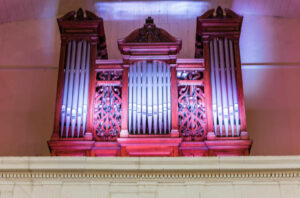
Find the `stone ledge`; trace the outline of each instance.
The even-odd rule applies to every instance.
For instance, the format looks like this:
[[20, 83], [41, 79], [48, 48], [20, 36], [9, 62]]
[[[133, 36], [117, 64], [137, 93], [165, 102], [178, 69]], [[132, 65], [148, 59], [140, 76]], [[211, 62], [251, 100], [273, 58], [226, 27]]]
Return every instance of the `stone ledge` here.
[[285, 180], [296, 179], [298, 182], [300, 178], [300, 156], [255, 156], [251, 157], [213, 157], [191, 158], [186, 157], [172, 158], [123, 158], [103, 157], [99, 158], [91, 157], [0, 157], [0, 179], [20, 179], [24, 180], [33, 179], [63, 179], [74, 180], [91, 179], [97, 181], [101, 180], [105, 181], [108, 180], [125, 181], [129, 180], [134, 181], [155, 181], [159, 180], [168, 181], [180, 181], [218, 180], [220, 181], [257, 179], [282, 181]]
[[181, 157], [172, 158], [164, 157], [151, 157], [153, 158], [133, 157], [128, 158], [122, 157], [0, 157], [0, 171], [21, 171], [47, 170], [55, 170], [59, 171], [68, 170], [78, 171], [83, 170], [92, 170], [96, 171], [107, 170], [117, 170], [150, 171], [173, 170], [216, 171], [238, 170], [249, 171], [254, 170], [258, 171], [269, 170], [300, 170], [300, 156], [250, 156], [246, 157], [203, 157], [199, 158]]

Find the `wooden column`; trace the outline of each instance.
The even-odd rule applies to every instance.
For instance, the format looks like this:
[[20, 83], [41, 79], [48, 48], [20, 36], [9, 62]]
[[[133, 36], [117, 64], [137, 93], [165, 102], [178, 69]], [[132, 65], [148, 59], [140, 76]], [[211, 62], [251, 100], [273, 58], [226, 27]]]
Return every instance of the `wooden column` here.
[[242, 78], [241, 64], [240, 55], [239, 43], [238, 38], [233, 40], [234, 46], [235, 61], [236, 71], [237, 90], [238, 94], [239, 112], [240, 119], [241, 125], [241, 130], [239, 131], [243, 132], [247, 131], [246, 126], [246, 115], [244, 99], [243, 83]]
[[171, 137], [179, 137], [179, 133], [178, 126], [179, 125], [178, 120], [178, 95], [177, 78], [177, 74], [176, 67], [172, 67], [170, 68], [171, 74], [171, 99], [172, 119], [171, 133]]
[[65, 61], [67, 45], [67, 40], [63, 39], [61, 42], [60, 56], [59, 69], [58, 73], [57, 90], [56, 101], [54, 127], [54, 129], [51, 140], [52, 139], [58, 139], [60, 135], [59, 133], [60, 131], [60, 126], [61, 110], [63, 94], [64, 76], [65, 72], [64, 74]]
[[120, 137], [128, 137], [129, 133], [128, 132], [128, 76], [129, 68], [127, 67], [125, 67], [123, 71], [122, 78], [122, 96], [121, 113], [121, 128]]
[[[94, 104], [96, 85], [96, 78], [95, 63], [97, 52], [97, 42], [96, 41], [90, 42], [90, 66], [89, 85], [89, 95], [88, 104], [87, 121], [87, 125], [86, 136], [92, 136], [90, 135], [94, 133]], [[94, 136], [95, 137], [96, 137], [95, 133]]]
[[204, 48], [204, 62], [205, 66], [204, 79], [204, 90], [206, 102], [206, 112], [207, 128], [207, 132], [213, 132], [214, 130], [213, 123], [212, 106], [212, 102], [211, 79], [211, 75], [210, 58], [210, 54], [209, 41], [207, 38], [204, 42], [203, 40]]

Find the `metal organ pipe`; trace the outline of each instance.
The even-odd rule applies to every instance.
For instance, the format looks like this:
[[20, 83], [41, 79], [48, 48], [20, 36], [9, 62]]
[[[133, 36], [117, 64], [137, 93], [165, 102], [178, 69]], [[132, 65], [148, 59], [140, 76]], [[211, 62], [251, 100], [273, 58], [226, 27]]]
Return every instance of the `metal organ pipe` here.
[[228, 42], [228, 40], [226, 37], [224, 40], [224, 44], [226, 65], [227, 83], [228, 96], [229, 112], [230, 125], [231, 127], [232, 136], [234, 136], [234, 113], [233, 102], [232, 85], [231, 71], [230, 58]]
[[68, 137], [69, 130], [71, 119], [71, 112], [72, 104], [73, 88], [74, 76], [74, 72], [76, 52], [76, 41], [72, 41], [72, 54], [70, 70], [69, 86], [68, 89], [67, 109], [66, 120], [66, 137]]
[[147, 90], [147, 63], [145, 60], [142, 64], [142, 70], [141, 74], [142, 82], [142, 98], [141, 96], [142, 104], [142, 124], [143, 134], [147, 133], [146, 132], [146, 125], [147, 109], [147, 103], [146, 105], [147, 99], [147, 94], [146, 96]]
[[[128, 90], [131, 91], [134, 93], [136, 93], [137, 85], [136, 76], [137, 72], [136, 67], [137, 69], [137, 65], [135, 62], [132, 67], [132, 72], [130, 77], [129, 75], [129, 81], [132, 80], [132, 90]], [[133, 110], [132, 116], [133, 124], [133, 131], [136, 131], [136, 119], [137, 105], [136, 101], [137, 102], [136, 98], [137, 98], [136, 94], [132, 94], [132, 104], [133, 102], [132, 106]], [[131, 115], [129, 112], [129, 116]], [[129, 95], [131, 94], [130, 92]]]
[[[218, 129], [217, 125], [219, 125], [220, 136], [229, 136], [229, 127], [230, 125], [231, 134], [232, 136], [239, 135], [240, 126], [239, 125], [239, 112], [238, 105], [237, 88], [235, 74], [235, 67], [234, 60], [233, 45], [232, 41], [226, 38], [216, 38], [210, 41], [210, 45], [211, 74], [212, 96], [212, 102], [213, 118], [214, 128], [216, 135]], [[235, 128], [237, 132], [235, 135]], [[224, 135], [223, 127], [225, 131]]]
[[[134, 127], [129, 128], [130, 134], [141, 134], [141, 129], [143, 134], [166, 134], [170, 131], [171, 119], [171, 101], [170, 94], [171, 96], [170, 81], [170, 69], [168, 65], [164, 62], [154, 61], [150, 63], [144, 62], [134, 63], [130, 68], [129, 77], [129, 96], [129, 100], [132, 108], [128, 108], [129, 112], [129, 125]], [[135, 111], [135, 105], [138, 108]], [[136, 85], [137, 89], [134, 88]]]
[[170, 68], [169, 66], [165, 66], [167, 67], [166, 77], [167, 89], [167, 99], [168, 97], [167, 101], [168, 115], [168, 130], [171, 131], [171, 75]]
[[131, 131], [132, 125], [132, 114], [131, 116], [132, 112], [132, 88], [133, 90], [132, 85], [133, 85], [132, 82], [133, 74], [132, 76], [133, 70], [132, 72], [133, 68], [134, 67], [130, 67], [129, 70], [129, 79], [130, 77], [128, 84], [129, 95], [128, 104], [128, 111], [129, 109], [128, 114], [129, 114], [128, 119], [128, 130]]
[[148, 83], [147, 92], [147, 104], [148, 110], [147, 108], [148, 124], [148, 129], [151, 133], [152, 129], [153, 112], [153, 105], [152, 100], [153, 102], [152, 95], [153, 97], [152, 91], [153, 93], [152, 85], [153, 87], [153, 68], [151, 63], [148, 63], [148, 68], [147, 79]]
[[[89, 67], [90, 46], [86, 41], [74, 41], [69, 42], [67, 51], [65, 73], [65, 78], [63, 94], [63, 98], [61, 116], [61, 130], [60, 135], [67, 137], [75, 137], [75, 129], [77, 125], [76, 137], [80, 137], [80, 133], [81, 125], [83, 129], [83, 136], [85, 133], [87, 112], [88, 94], [89, 71]], [[70, 125], [71, 127], [71, 134], [69, 135]]]
[[66, 110], [67, 100], [68, 86], [70, 71], [70, 58], [71, 54], [72, 44], [73, 43], [69, 42], [68, 45], [66, 61], [65, 75], [64, 84], [63, 98], [61, 110], [61, 128], [60, 135], [63, 136], [64, 127], [66, 116]]
[[82, 123], [83, 109], [84, 90], [84, 88], [85, 73], [86, 55], [86, 41], [83, 41], [82, 59], [81, 60], [80, 78], [79, 93], [78, 104], [77, 121], [77, 137], [79, 137], [80, 133], [80, 127]]
[[157, 87], [158, 89], [157, 82], [157, 72], [158, 74], [157, 67], [157, 61], [153, 61], [153, 66], [152, 64], [153, 68], [152, 78], [153, 86], [153, 125], [154, 133], [157, 134], [157, 128], [158, 112], [158, 103], [157, 105], [158, 100], [158, 96], [157, 91], [158, 93]]
[[141, 113], [142, 108], [141, 103], [142, 98], [141, 91], [142, 88], [141, 83], [141, 62], [138, 62], [137, 65], [137, 129], [139, 134], [140, 134], [141, 120], [141, 114], [142, 112]]
[[224, 135], [223, 134], [222, 130], [223, 120], [222, 104], [221, 89], [220, 72], [219, 63], [219, 59], [218, 46], [217, 39], [214, 39], [214, 50], [215, 66], [216, 84], [217, 107], [218, 119], [219, 126], [220, 130], [220, 136]]
[[79, 80], [80, 66], [81, 60], [80, 62], [81, 56], [81, 51], [82, 43], [80, 40], [77, 44], [77, 45], [76, 64], [74, 72], [74, 85], [73, 96], [72, 107], [71, 124], [71, 137], [74, 137], [75, 126], [76, 124], [76, 119], [78, 103], [78, 94]]
[[85, 134], [87, 119], [87, 111], [88, 103], [89, 85], [89, 79], [90, 61], [90, 45], [91, 44], [87, 43], [87, 52], [86, 57], [85, 74], [84, 92], [83, 115], [83, 135]]
[[233, 91], [234, 107], [235, 121], [237, 133], [237, 136], [239, 136], [239, 128], [240, 130], [239, 121], [239, 110], [238, 103], [237, 88], [235, 74], [234, 54], [233, 51], [233, 44], [231, 40], [230, 39], [229, 45], [230, 49], [230, 53], [231, 71], [232, 79]]
[[212, 42], [210, 42], [210, 52], [211, 70], [211, 74], [212, 96], [212, 103], [213, 117], [214, 129], [216, 133], [217, 131], [217, 107], [216, 94], [215, 75], [215, 71], [214, 54], [214, 46]]
[[222, 98], [223, 116], [224, 125], [225, 131], [226, 136], [228, 136], [228, 110], [227, 95], [226, 78], [225, 74], [224, 57], [224, 51], [223, 40], [221, 39], [219, 39], [219, 51], [220, 57], [221, 75], [221, 80]]

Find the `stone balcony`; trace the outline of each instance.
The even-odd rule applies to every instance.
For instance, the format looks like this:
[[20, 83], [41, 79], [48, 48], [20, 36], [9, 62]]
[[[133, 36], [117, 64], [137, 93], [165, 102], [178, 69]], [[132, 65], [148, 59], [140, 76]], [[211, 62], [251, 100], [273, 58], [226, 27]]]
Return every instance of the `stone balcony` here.
[[270, 197], [274, 198], [285, 197], [300, 197], [300, 156], [280, 156], [276, 157], [266, 156], [258, 157], [215, 157], [193, 158], [115, 158], [111, 157], [105, 158], [75, 157], [0, 157], [0, 198], [39, 197], [71, 198], [84, 197], [94, 198], [105, 197], [115, 198], [138, 197], [152, 198], [169, 197], [175, 198], [184, 197], [231, 197]]

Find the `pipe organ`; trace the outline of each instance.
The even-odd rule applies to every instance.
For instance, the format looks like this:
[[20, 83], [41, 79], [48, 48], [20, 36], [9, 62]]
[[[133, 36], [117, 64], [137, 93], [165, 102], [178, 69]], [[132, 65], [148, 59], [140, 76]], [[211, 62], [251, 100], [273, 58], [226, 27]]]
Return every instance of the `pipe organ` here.
[[118, 46], [122, 56], [122, 60], [107, 59], [103, 20], [92, 13], [81, 9], [70, 12], [58, 19], [61, 36], [61, 53], [59, 70], [54, 129], [52, 136], [48, 143], [52, 155], [57, 156], [206, 156], [233, 155], [248, 155], [252, 144], [246, 129], [244, 101], [239, 50], [239, 37], [243, 18], [230, 10], [219, 7], [215, 10], [210, 10], [197, 18], [195, 59], [178, 59], [177, 55], [181, 49], [182, 41], [174, 37], [164, 30], [156, 26], [152, 18], [148, 17], [143, 27], [135, 30], [125, 38], [118, 40]]

